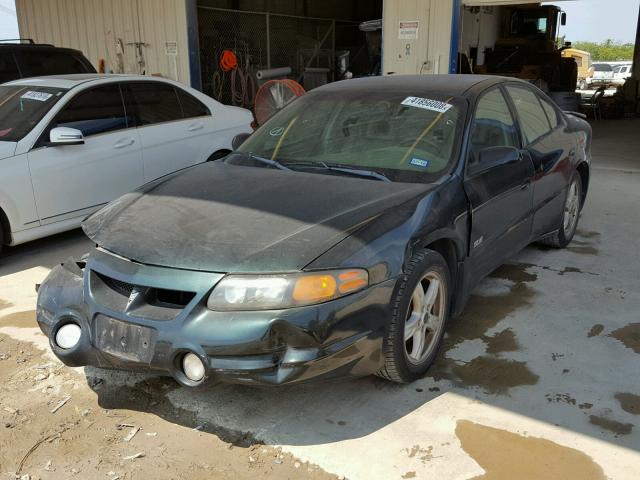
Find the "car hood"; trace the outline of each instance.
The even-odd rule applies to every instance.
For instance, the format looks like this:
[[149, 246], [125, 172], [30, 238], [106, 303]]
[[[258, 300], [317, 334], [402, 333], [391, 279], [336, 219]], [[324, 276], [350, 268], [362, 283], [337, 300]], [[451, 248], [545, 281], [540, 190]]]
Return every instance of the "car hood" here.
[[83, 230], [99, 246], [114, 253], [141, 263], [186, 269], [219, 272], [274, 272], [299, 270], [360, 227], [374, 220], [384, 212], [434, 188], [430, 185], [383, 182], [356, 178], [231, 165], [215, 162], [191, 168], [152, 183], [113, 202], [83, 222]]
[[16, 142], [2, 141], [0, 141], [0, 159], [3, 159], [8, 157], [13, 156], [16, 150], [17, 144]]

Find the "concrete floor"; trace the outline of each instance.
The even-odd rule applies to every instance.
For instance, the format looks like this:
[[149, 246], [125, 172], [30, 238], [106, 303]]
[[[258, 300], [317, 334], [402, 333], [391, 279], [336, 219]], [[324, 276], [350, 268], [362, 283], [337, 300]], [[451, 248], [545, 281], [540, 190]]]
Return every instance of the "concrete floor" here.
[[[562, 252], [529, 247], [480, 285], [462, 316], [450, 323], [443, 353], [427, 377], [408, 386], [398, 386], [373, 378], [311, 386], [264, 389], [219, 385], [196, 390], [174, 389], [166, 394], [177, 411], [196, 412], [201, 422], [251, 433], [252, 437], [277, 446], [303, 460], [315, 463], [325, 470], [352, 479], [441, 478], [445, 479], [586, 478], [640, 479], [640, 243], [640, 159], [640, 120], [600, 122], [594, 126], [594, 157], [591, 188], [574, 243]], [[13, 303], [1, 315], [34, 309], [34, 286], [58, 260], [88, 250], [92, 245], [77, 231], [8, 250], [0, 259], [0, 297]], [[105, 378], [105, 387], [97, 392], [100, 406], [118, 406], [119, 392], [139, 382], [144, 376], [86, 368], [85, 376]], [[37, 330], [4, 326], [0, 316], [0, 332], [46, 347], [46, 342]], [[181, 422], [178, 413], [149, 411], [171, 422]]]

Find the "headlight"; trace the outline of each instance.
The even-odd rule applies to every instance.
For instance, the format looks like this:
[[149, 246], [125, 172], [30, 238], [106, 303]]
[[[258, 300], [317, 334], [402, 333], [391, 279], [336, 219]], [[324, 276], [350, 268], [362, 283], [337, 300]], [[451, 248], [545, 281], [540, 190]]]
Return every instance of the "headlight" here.
[[207, 303], [208, 309], [226, 311], [279, 309], [320, 303], [335, 299], [363, 289], [368, 285], [368, 274], [366, 270], [358, 269], [278, 275], [231, 275], [224, 278], [218, 283], [210, 295]]

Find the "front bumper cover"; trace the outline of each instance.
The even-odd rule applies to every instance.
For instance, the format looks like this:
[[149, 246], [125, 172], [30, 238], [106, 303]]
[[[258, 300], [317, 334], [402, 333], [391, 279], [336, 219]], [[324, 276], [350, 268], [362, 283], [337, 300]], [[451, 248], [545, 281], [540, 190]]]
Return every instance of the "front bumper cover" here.
[[[180, 270], [139, 264], [96, 248], [85, 264], [70, 260], [54, 268], [40, 287], [38, 294], [37, 319], [41, 330], [49, 337], [52, 350], [68, 366], [92, 365], [104, 368], [156, 372], [170, 375], [183, 385], [194, 386], [209, 380], [270, 385], [304, 382], [313, 379], [366, 375], [376, 372], [382, 365], [382, 344], [395, 278], [343, 298], [318, 305], [274, 311], [217, 312], [206, 309], [206, 300], [213, 286], [222, 278], [223, 274]], [[80, 342], [69, 350], [60, 349], [53, 340], [58, 329], [67, 322], [79, 323], [83, 333]], [[181, 360], [186, 352], [194, 352], [203, 362], [207, 372], [202, 382], [192, 382], [182, 373]], [[166, 303], [166, 292], [190, 292], [180, 297], [180, 305]]]

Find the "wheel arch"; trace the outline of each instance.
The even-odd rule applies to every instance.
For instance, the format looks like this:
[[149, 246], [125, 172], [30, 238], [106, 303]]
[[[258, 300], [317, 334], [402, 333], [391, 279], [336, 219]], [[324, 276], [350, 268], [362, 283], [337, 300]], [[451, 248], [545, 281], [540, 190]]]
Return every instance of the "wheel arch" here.
[[585, 202], [587, 193], [590, 179], [590, 171], [588, 163], [585, 160], [577, 165], [576, 170], [580, 176], [582, 186], [582, 190], [581, 207]]
[[1, 206], [0, 209], [0, 230], [1, 228], [0, 237], [0, 249], [4, 243], [5, 246], [12, 242], [11, 227], [7, 216], [5, 212]]
[[464, 265], [465, 251], [461, 241], [457, 240], [451, 236], [444, 235], [437, 238], [433, 238], [423, 243], [422, 248], [433, 250], [443, 256], [449, 268], [451, 284], [450, 301], [451, 315], [455, 316], [459, 314], [464, 306], [466, 299], [464, 276]]

